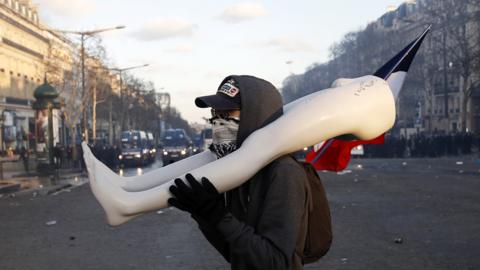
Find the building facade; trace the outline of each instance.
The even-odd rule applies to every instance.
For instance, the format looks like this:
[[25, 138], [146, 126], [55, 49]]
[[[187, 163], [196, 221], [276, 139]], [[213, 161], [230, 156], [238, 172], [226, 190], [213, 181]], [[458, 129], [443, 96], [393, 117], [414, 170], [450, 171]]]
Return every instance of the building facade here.
[[[81, 139], [81, 135], [72, 137], [73, 132], [80, 134], [83, 115], [79, 112], [80, 108], [92, 102], [91, 93], [88, 92], [86, 97], [81, 91], [80, 49], [79, 45], [72, 42], [61, 34], [51, 31], [39, 21], [37, 7], [29, 0], [0, 0], [0, 119], [3, 132], [0, 133], [1, 150], [16, 149], [22, 147], [33, 148], [35, 143], [35, 113], [32, 107], [34, 89], [43, 83], [45, 76], [60, 94], [59, 100], [63, 103], [63, 110], [54, 110], [54, 142], [70, 143], [67, 138], [76, 137], [77, 142]], [[120, 94], [119, 79], [117, 75], [108, 71], [101, 62], [86, 55], [86, 83], [88, 91], [90, 91], [99, 79], [110, 84], [109, 89], [116, 94]], [[91, 115], [91, 105], [86, 108]], [[98, 72], [100, 68], [102, 72]]]
[[33, 143], [35, 126], [34, 112], [31, 106], [33, 99], [33, 91], [43, 80], [43, 76], [45, 72], [44, 63], [49, 47], [49, 40], [45, 36], [39, 24], [36, 8], [28, 1], [0, 0], [0, 104], [1, 116], [3, 121], [1, 134], [2, 150], [23, 146], [28, 147]]

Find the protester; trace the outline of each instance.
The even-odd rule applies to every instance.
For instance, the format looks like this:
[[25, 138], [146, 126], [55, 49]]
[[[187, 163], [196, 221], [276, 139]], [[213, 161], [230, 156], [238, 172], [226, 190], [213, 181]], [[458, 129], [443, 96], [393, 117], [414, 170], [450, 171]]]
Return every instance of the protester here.
[[[185, 177], [189, 183], [189, 188], [181, 179], [176, 179], [170, 190], [174, 196], [168, 202], [173, 206], [190, 213], [193, 219], [197, 221], [202, 232], [208, 240], [223, 256], [231, 265], [231, 269], [303, 269], [302, 258], [306, 236], [306, 224], [305, 213], [307, 187], [305, 170], [290, 156], [282, 156], [272, 162], [239, 187], [224, 194], [219, 194], [209, 180], [200, 176], [197, 180], [189, 174]], [[282, 100], [279, 93], [270, 82], [250, 76], [230, 76], [223, 81], [215, 95], [196, 98], [196, 105], [202, 108], [212, 107], [213, 142], [210, 148], [220, 159], [239, 148], [248, 135], [279, 117], [282, 113]]]

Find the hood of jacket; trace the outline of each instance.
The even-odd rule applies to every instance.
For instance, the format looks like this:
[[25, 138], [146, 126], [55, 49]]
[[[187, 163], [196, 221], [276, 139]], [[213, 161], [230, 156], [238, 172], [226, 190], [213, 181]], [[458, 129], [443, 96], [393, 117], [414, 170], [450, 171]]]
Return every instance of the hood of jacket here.
[[254, 131], [263, 127], [281, 116], [283, 112], [283, 103], [282, 98], [279, 92], [270, 82], [253, 76], [245, 75], [232, 75], [227, 77], [221, 82], [220, 86], [230, 79], [234, 79], [238, 88], [240, 89], [241, 103], [240, 123], [237, 138], [237, 148], [239, 148], [245, 139]]

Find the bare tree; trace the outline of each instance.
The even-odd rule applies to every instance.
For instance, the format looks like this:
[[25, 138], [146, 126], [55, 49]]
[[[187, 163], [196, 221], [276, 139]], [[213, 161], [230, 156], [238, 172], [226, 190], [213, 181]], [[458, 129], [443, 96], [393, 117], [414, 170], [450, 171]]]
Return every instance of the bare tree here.
[[45, 58], [45, 72], [48, 77], [50, 83], [56, 88], [60, 95], [60, 99], [62, 104], [62, 112], [65, 120], [71, 131], [70, 134], [70, 142], [75, 143], [77, 123], [78, 123], [81, 116], [82, 108], [85, 103], [80, 94], [80, 75], [79, 64], [80, 62], [79, 55], [74, 44], [69, 40], [62, 36], [52, 33], [53, 37], [50, 41], [48, 53], [48, 57]]
[[[444, 107], [448, 108], [448, 89], [458, 84], [458, 88], [462, 95], [462, 122], [461, 126], [463, 130], [472, 125], [466, 120], [471, 119], [469, 108], [473, 90], [480, 86], [479, 70], [480, 62], [480, 22], [480, 4], [478, 0], [444, 0], [440, 1], [424, 0], [417, 1], [415, 15], [408, 17], [395, 17], [397, 13], [386, 13], [379, 21], [369, 24], [365, 29], [348, 33], [338, 42], [334, 43], [330, 48], [330, 60], [325, 63], [312, 65], [305, 73], [287, 77], [283, 82], [282, 93], [287, 102], [316, 90], [328, 87], [333, 80], [340, 77], [353, 77], [366, 74], [371, 74], [382, 64], [393, 56], [404, 46], [406, 41], [412, 40], [425, 28], [426, 24], [432, 24], [432, 30], [417, 55], [409, 73], [397, 105], [400, 109], [399, 121], [412, 123], [417, 117], [417, 103], [429, 110], [423, 113], [429, 118], [434, 111], [436, 97], [445, 92], [446, 97]], [[459, 83], [454, 83], [454, 78], [460, 78]], [[430, 119], [426, 119], [428, 128], [431, 124]], [[394, 23], [384, 24], [383, 19]], [[447, 117], [448, 109], [445, 113]]]

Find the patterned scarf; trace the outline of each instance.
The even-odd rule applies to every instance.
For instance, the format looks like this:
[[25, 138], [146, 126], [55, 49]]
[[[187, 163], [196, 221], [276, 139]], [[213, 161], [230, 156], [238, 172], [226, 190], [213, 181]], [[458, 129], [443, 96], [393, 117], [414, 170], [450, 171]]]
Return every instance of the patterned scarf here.
[[239, 125], [239, 120], [234, 118], [226, 118], [228, 119], [220, 118], [214, 118], [210, 121], [212, 124], [212, 143], [209, 149], [216, 154], [217, 158], [221, 158], [235, 151], [237, 147], [236, 143], [236, 139], [238, 131]]

